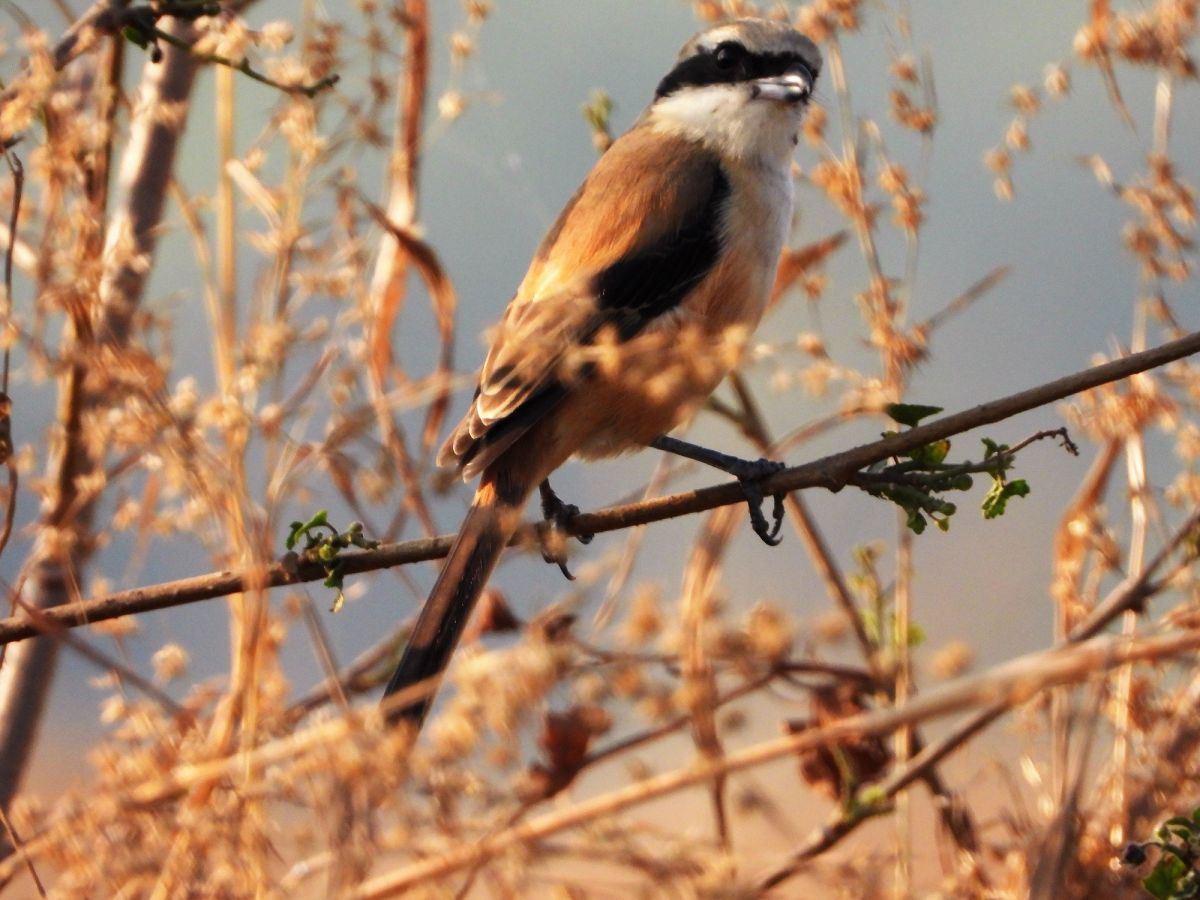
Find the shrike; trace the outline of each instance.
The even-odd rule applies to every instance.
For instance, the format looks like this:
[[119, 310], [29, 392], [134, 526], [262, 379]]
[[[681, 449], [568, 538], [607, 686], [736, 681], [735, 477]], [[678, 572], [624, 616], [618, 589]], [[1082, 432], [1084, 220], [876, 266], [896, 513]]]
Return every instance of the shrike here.
[[821, 66], [821, 54], [810, 40], [786, 24], [747, 18], [705, 30], [688, 41], [639, 120], [606, 151], [545, 237], [500, 324], [494, 329], [470, 409], [439, 452], [438, 463], [457, 466], [465, 479], [481, 477], [473, 501], [384, 696], [424, 682], [421, 698], [388, 709], [388, 719], [420, 723], [464, 626], [502, 551], [519, 525], [528, 496], [541, 485], [548, 516], [556, 500], [545, 479], [571, 456], [606, 457], [652, 445], [720, 466], [743, 480], [759, 534], [773, 543], [751, 488], [769, 469], [664, 437], [699, 406], [733, 367], [764, 311], [793, 209], [792, 157], [802, 119]]

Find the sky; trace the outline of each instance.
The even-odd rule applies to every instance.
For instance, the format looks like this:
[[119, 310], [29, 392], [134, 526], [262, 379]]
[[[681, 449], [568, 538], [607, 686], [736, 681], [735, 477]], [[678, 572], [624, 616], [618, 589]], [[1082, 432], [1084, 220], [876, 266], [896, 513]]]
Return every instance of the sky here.
[[[1014, 0], [1002, 3], [921, 0], [911, 3], [912, 45], [930, 55], [940, 118], [932, 148], [900, 132], [887, 118], [893, 19], [871, 4], [862, 34], [845, 38], [845, 58], [855, 109], [885, 123], [889, 151], [919, 176], [930, 199], [913, 298], [914, 316], [928, 317], [997, 266], [1010, 271], [999, 286], [937, 333], [931, 355], [914, 378], [909, 399], [955, 411], [1074, 371], [1128, 343], [1138, 287], [1136, 267], [1120, 242], [1126, 212], [1077, 161], [1084, 154], [1103, 154], [1119, 179], [1138, 171], [1144, 159], [1155, 81], [1145, 73], [1121, 72], [1121, 85], [1138, 127], [1131, 132], [1112, 110], [1097, 72], [1071, 63], [1072, 93], [1049, 107], [1032, 125], [1033, 152], [1015, 163], [1015, 200], [999, 202], [981, 157], [1002, 140], [1012, 114], [1008, 99], [1013, 83], [1040, 84], [1046, 63], [1071, 61], [1071, 42], [1088, 4]], [[458, 289], [460, 308], [458, 364], [467, 373], [483, 358], [482, 332], [501, 312], [541, 235], [594, 161], [595, 152], [578, 110], [594, 89], [604, 88], [615, 101], [614, 130], [631, 124], [683, 42], [699, 27], [688, 4], [675, 0], [497, 1], [460, 85], [474, 101], [461, 121], [430, 131], [421, 178], [421, 223]], [[1046, 444], [1028, 450], [1019, 467], [1034, 491], [1001, 521], [984, 522], [968, 501], [947, 535], [933, 530], [916, 541], [915, 618], [928, 633], [928, 649], [965, 639], [982, 665], [1049, 644], [1053, 611], [1046, 590], [1056, 518], [1086, 471], [1091, 447], [1077, 460]], [[731, 551], [726, 577], [730, 593], [747, 601], [764, 596], [787, 607], [803, 626], [827, 610], [828, 602], [794, 535], [772, 550], [746, 531]], [[836, 359], [867, 364], [852, 296], [864, 283], [857, 250], [849, 246], [830, 264], [831, 285], [817, 313], [801, 300], [792, 300], [763, 323], [759, 339], [783, 343], [819, 325]], [[219, 602], [147, 616], [126, 650], [142, 662], [167, 639], [191, 648], [195, 677], [216, 676], [228, 669], [224, 610]], [[411, 593], [389, 575], [369, 579], [367, 592], [325, 623], [340, 658], [347, 661], [396, 623], [398, 592], [409, 605], [433, 581], [433, 567], [420, 567]], [[95, 671], [67, 653], [57, 676], [39, 771], [52, 774], [78, 739], [97, 732], [97, 691], [80, 687]], [[808, 498], [844, 566], [855, 545], [896, 537], [896, 513], [883, 503], [845, 492]], [[615, 502], [652, 473], [656, 458], [649, 452], [611, 463], [568, 466], [556, 481], [561, 493], [584, 509]], [[194, 281], [178, 277], [192, 252], [185, 237], [167, 241], [151, 285], [152, 302], [176, 318], [181, 335], [204, 321]], [[202, 75], [180, 166], [188, 190], [209, 191], [216, 177], [211, 150], [212, 74]], [[636, 571], [674, 592], [697, 519], [658, 525]], [[496, 578], [525, 616], [560, 597], [564, 585], [554, 568], [518, 559]], [[799, 392], [771, 392], [769, 370], [749, 376], [764, 398], [766, 417], [780, 429], [830, 408], [830, 399], [798, 411]], [[396, 338], [396, 352], [416, 372], [430, 359], [428, 321], [415, 301]], [[810, 191], [802, 191], [793, 243], [799, 245], [843, 227], [836, 215]], [[448, 81], [447, 33], [464, 21], [460, 4], [434, 3], [434, 95]], [[15, 372], [14, 385], [23, 442], [35, 434], [53, 396]], [[247, 84], [239, 102], [239, 143], [253, 141], [276, 98], [268, 89]], [[1012, 443], [1062, 421], [1055, 408], [1044, 408], [985, 430], [996, 440]], [[1200, 110], [1195, 86], [1179, 91], [1174, 147], [1200, 147]], [[823, 437], [792, 452], [786, 461], [801, 462], [875, 437], [873, 424]], [[211, 568], [198, 550], [149, 561], [142, 580], [184, 577]], [[301, 639], [285, 657], [299, 691], [320, 672]], [[99, 552], [90, 571], [121, 587], [127, 546]], [[208, 348], [179, 340], [176, 379], [205, 368]], [[736, 450], [737, 436], [719, 423], [701, 419], [694, 434], [705, 442]], [[619, 553], [620, 538], [600, 538], [575, 556], [578, 566]], [[252, 25], [293, 15], [296, 3], [257, 3], [248, 17]], [[21, 537], [0, 561], [0, 575], [11, 581], [26, 543]], [[443, 531], [453, 530], [462, 501], [452, 498], [436, 510]], [[888, 274], [903, 272], [904, 248], [884, 244]], [[1181, 302], [1185, 327], [1200, 327], [1200, 310]], [[241, 286], [250, 291], [262, 271], [243, 265]], [[975, 435], [959, 438], [962, 455], [977, 456]], [[28, 523], [35, 507], [26, 494], [17, 521]], [[816, 157], [802, 144], [796, 159], [806, 169]], [[698, 486], [719, 480], [698, 474], [679, 483]], [[826, 82], [816, 99], [832, 104], [834, 92]], [[246, 211], [246, 227], [261, 225]], [[313, 588], [320, 609], [328, 600]]]

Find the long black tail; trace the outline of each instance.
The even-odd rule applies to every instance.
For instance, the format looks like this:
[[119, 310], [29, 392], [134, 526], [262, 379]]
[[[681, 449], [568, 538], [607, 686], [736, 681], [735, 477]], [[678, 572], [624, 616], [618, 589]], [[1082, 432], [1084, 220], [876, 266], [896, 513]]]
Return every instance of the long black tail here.
[[[432, 704], [438, 685], [469, 618], [500, 556], [519, 524], [521, 511], [533, 485], [517, 484], [485, 472], [470, 508], [427, 601], [421, 611], [400, 661], [383, 694], [387, 720], [392, 723], [407, 721], [419, 727]], [[388, 698], [400, 691], [424, 684], [425, 688], [410, 703], [388, 704]]]

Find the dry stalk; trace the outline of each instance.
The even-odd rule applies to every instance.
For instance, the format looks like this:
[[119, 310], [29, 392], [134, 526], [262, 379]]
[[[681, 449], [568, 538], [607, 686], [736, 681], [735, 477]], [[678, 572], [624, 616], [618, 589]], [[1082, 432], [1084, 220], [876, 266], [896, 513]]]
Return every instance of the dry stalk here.
[[[1200, 526], [1200, 511], [1189, 518], [1139, 573], [1121, 582], [1093, 612], [1092, 616], [1055, 649], [1062, 650], [1091, 640], [1116, 619], [1131, 610], [1141, 611], [1148, 598], [1162, 590], [1170, 583], [1170, 575], [1155, 582], [1154, 576], [1185, 543], [1194, 539]], [[936, 742], [922, 748], [908, 761], [897, 766], [876, 787], [883, 798], [890, 798], [920, 778], [928, 778], [938, 764], [992, 724], [1013, 707], [1006, 701], [998, 701], [978, 710]], [[760, 883], [761, 890], [770, 889], [793, 877], [809, 862], [833, 847], [863, 823], [864, 817], [839, 814], [833, 823], [821, 830], [783, 865]], [[965, 810], [951, 794], [947, 799], [951, 801], [943, 811], [951, 834], [958, 835], [965, 816], [966, 833], [973, 833]]]
[[712, 779], [719, 772], [732, 773], [849, 738], [893, 733], [897, 728], [914, 725], [977, 706], [1014, 708], [1052, 687], [1083, 682], [1119, 666], [1132, 663], [1167, 661], [1200, 648], [1200, 631], [1187, 631], [1175, 634], [1129, 640], [1122, 638], [1097, 639], [1083, 644], [1026, 655], [997, 666], [982, 675], [960, 679], [918, 695], [906, 706], [874, 711], [840, 721], [832, 725], [761, 743], [745, 750], [729, 753], [718, 763], [697, 762], [694, 766], [661, 774], [530, 821], [473, 844], [467, 844], [368, 881], [348, 895], [356, 900], [370, 900], [396, 895], [522, 845], [530, 845], [545, 838]]
[[[174, 152], [183, 121], [165, 121], [156, 111], [186, 104], [195, 70], [194, 61], [185, 53], [172, 52], [158, 65], [146, 69], [144, 103], [131, 125], [131, 138], [121, 165], [122, 202], [113, 216], [104, 258], [111, 261], [100, 279], [98, 325], [94, 333], [99, 344], [119, 351], [128, 339], [130, 320], [139, 303], [147, 269], [143, 263], [152, 256]], [[60, 420], [65, 434], [64, 451], [55, 464], [56, 497], [46, 512], [21, 593], [22, 604], [42, 611], [69, 601], [79, 578], [79, 568], [85, 559], [94, 497], [78, 494], [76, 489], [100, 464], [88, 454], [80, 432], [85, 409], [93, 408], [99, 400], [84, 392], [85, 357], [93, 347], [92, 310], [78, 306], [68, 356], [77, 359], [69, 371], [60, 402]], [[8, 807], [26, 765], [55, 663], [57, 641], [37, 641], [6, 655], [0, 674], [0, 768], [5, 774], [0, 781], [0, 807]], [[59, 531], [73, 536], [63, 545]]]

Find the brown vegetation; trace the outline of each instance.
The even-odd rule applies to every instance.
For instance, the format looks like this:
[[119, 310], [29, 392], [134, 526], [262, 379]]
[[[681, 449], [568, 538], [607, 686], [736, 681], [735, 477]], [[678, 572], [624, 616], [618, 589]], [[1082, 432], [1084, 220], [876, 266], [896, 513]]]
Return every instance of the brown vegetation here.
[[[522, 622], [497, 586], [486, 595], [473, 637], [516, 632], [499, 649], [465, 646], [425, 736], [416, 744], [383, 728], [373, 694], [392, 667], [404, 628], [339, 667], [327, 637], [330, 620], [298, 586], [332, 574], [312, 553], [284, 553], [288, 520], [331, 506], [384, 545], [347, 551], [333, 580], [398, 566], [399, 578], [369, 581], [372, 596], [413, 595], [402, 566], [445, 555], [437, 512], [449, 487], [431, 468], [455, 390], [456, 294], [451, 274], [422, 230], [418, 204], [426, 137], [474, 111], [464, 69], [487, 33], [490, 0], [463, 2], [452, 34], [447, 80], [430, 121], [432, 34], [424, 0], [358, 3], [331, 22], [306, 3], [294, 23], [250, 24], [254, 2], [146, 4], [100, 2], [52, 35], [27, 23], [5, 57], [22, 63], [0, 96], [5, 260], [0, 456], [8, 475], [0, 545], [11, 609], [0, 625], [0, 807], [7, 843], [0, 878], [14, 896], [389, 896], [413, 889], [448, 896], [758, 896], [764, 894], [1098, 897], [1136, 890], [1140, 872], [1116, 864], [1123, 842], [1149, 838], [1156, 822], [1199, 805], [1200, 680], [1189, 662], [1200, 648], [1195, 560], [1200, 534], [1200, 378], [1176, 303], [1195, 298], [1195, 200], [1169, 130], [1179, 91], [1195, 91], [1196, 2], [1092, 3], [1068, 63], [1052, 63], [1042, 85], [1012, 88], [1012, 121], [985, 160], [1000, 198], [1014, 197], [1038, 119], [1072, 100], [1073, 70], [1101, 72], [1114, 121], [1150, 118], [1142, 171], [1119, 176], [1095, 153], [1084, 162], [1128, 212], [1123, 240], [1141, 279], [1129, 344], [1089, 369], [950, 415], [770, 476], [763, 488], [779, 496], [831, 612], [799, 630], [795, 610], [737, 595], [726, 554], [745, 517], [738, 484], [669, 493], [666, 467], [627, 503], [578, 516], [575, 533], [624, 532], [619, 559], [581, 564], [570, 594]], [[825, 269], [856, 244], [862, 285], [853, 293], [871, 366], [838, 362], [816, 330], [760, 347], [747, 368], [773, 366], [778, 387], [806, 399], [841, 393], [824, 417], [768, 424], [750, 377], [739, 373], [706, 413], [732, 421], [754, 454], [779, 455], [858, 422], [885, 429], [939, 331], [1004, 277], [998, 269], [924, 319], [914, 314], [917, 259], [930, 198], [883, 139], [929, 149], [940, 125], [932, 77], [939, 47], [918, 53], [904, 14], [854, 0], [771, 6], [821, 43], [828, 62], [822, 105], [806, 122], [802, 194], [841, 213], [845, 230], [796, 240], [781, 262], [775, 305], [851, 296]], [[893, 547], [830, 548], [804, 489], [869, 490], [903, 506], [931, 483], [907, 461], [946, 451], [945, 438], [1071, 397], [1066, 423], [1091, 462], [1053, 537], [1053, 645], [973, 673], [971, 647], [945, 647], [922, 680], [910, 639], [929, 610], [914, 599], [913, 539], [900, 515]], [[22, 791], [59, 650], [81, 654], [102, 670], [104, 740], [73, 752], [94, 767], [87, 788], [45, 797]], [[145, 611], [227, 597], [230, 655], [225, 678], [187, 685], [187, 650], [162, 646], [148, 675], [127, 660], [123, 641]], [[843, 46], [873, 24], [894, 29], [889, 121], [871, 120], [850, 98]], [[194, 196], [178, 173], [178, 150], [201, 68], [215, 69], [217, 192]], [[995, 760], [1011, 797], [977, 796], [947, 765], [980, 750], [976, 737], [1007, 716], [1029, 729], [1028, 752]], [[702, 513], [675, 595], [632, 576], [655, 521]], [[92, 565], [114, 541], [128, 547], [126, 575], [199, 544], [216, 572], [114, 593]], [[278, 93], [271, 117], [249, 147], [234, 149], [235, 102], [251, 79]], [[325, 678], [307, 693], [293, 692], [280, 659], [300, 625]], [[398, 327], [425, 301], [430, 359], [417, 366], [393, 350]], [[184, 224], [196, 266], [185, 274], [155, 268], [170, 216]], [[205, 334], [180, 334], [154, 291], [204, 305]], [[1153, 110], [1130, 111], [1121, 89], [1123, 73], [1141, 70], [1158, 79]], [[830, 811], [811, 836], [794, 835], [784, 797]], [[1004, 475], [1025, 442], [942, 477]], [[912, 812], [919, 803], [935, 821], [937, 854], [916, 850]], [[700, 20], [761, 11], [748, 2], [696, 2]], [[607, 146], [607, 104], [595, 98], [587, 111], [598, 150]], [[387, 169], [386, 195], [359, 180], [367, 157]], [[746, 726], [750, 710], [779, 721], [783, 736], [766, 738]], [[56, 406], [39, 421], [22, 395], [40, 392]], [[882, 240], [905, 247], [899, 273], [885, 265]], [[1147, 459], [1162, 447], [1174, 451], [1170, 472]], [[953, 512], [933, 501], [921, 510], [935, 524]]]

